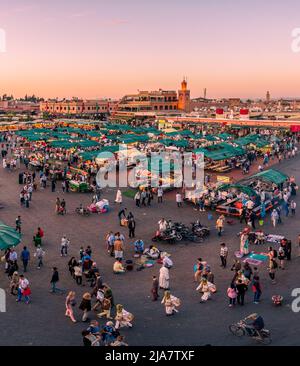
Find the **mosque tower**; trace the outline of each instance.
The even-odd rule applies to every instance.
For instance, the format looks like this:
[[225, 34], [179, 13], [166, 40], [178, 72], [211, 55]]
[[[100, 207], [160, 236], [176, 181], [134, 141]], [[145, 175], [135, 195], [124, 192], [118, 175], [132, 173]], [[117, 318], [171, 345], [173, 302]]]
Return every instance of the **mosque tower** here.
[[190, 90], [187, 89], [187, 79], [185, 76], [181, 84], [181, 90], [178, 91], [178, 110], [189, 113], [190, 111]]

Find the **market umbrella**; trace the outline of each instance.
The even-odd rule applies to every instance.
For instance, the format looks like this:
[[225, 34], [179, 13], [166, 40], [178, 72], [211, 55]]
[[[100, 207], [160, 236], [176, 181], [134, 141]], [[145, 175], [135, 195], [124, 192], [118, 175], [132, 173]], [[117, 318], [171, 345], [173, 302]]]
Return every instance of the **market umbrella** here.
[[0, 223], [0, 250], [5, 250], [11, 247], [13, 247], [19, 244], [21, 240], [21, 234], [20, 234], [13, 229], [13, 228], [8, 226], [1, 222]]

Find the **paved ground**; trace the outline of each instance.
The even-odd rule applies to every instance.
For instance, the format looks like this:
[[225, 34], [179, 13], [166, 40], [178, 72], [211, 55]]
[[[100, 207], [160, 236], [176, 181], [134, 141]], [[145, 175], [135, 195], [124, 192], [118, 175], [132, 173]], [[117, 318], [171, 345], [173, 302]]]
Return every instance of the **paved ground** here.
[[[63, 194], [52, 193], [48, 190], [35, 192], [30, 209], [20, 208], [18, 197], [20, 187], [17, 182], [17, 172], [10, 173], [0, 169], [0, 201], [5, 207], [0, 210], [0, 220], [13, 226], [17, 215], [22, 214], [24, 235], [23, 241], [33, 252], [32, 237], [37, 227], [41, 226], [45, 232], [45, 267], [38, 272], [35, 263], [31, 263], [27, 276], [31, 283], [32, 293], [32, 303], [27, 306], [23, 303], [16, 303], [15, 298], [7, 293], [7, 313], [0, 313], [1, 322], [0, 345], [81, 345], [81, 332], [84, 328], [84, 324], [80, 322], [74, 325], [64, 315], [64, 296], [49, 294], [51, 267], [57, 265], [61, 279], [60, 287], [70, 290], [75, 290], [79, 299], [88, 287], [78, 287], [69, 276], [67, 269], [68, 258], [61, 258], [59, 254], [60, 240], [64, 233], [71, 238], [70, 255], [78, 256], [80, 246], [92, 245], [94, 256], [106, 282], [111, 285], [117, 303], [121, 303], [135, 315], [134, 329], [122, 331], [130, 345], [250, 345], [254, 344], [248, 338], [238, 339], [229, 334], [228, 325], [255, 311], [263, 315], [267, 326], [272, 332], [274, 345], [300, 345], [300, 315], [292, 312], [289, 306], [292, 300], [290, 295], [293, 288], [300, 287], [299, 268], [300, 259], [296, 258], [295, 249], [293, 258], [286, 271], [277, 272], [278, 285], [271, 284], [265, 267], [260, 267], [263, 290], [261, 305], [253, 305], [251, 291], [246, 296], [246, 304], [244, 308], [229, 308], [225, 292], [232, 277], [230, 269], [224, 270], [219, 267], [219, 239], [214, 228], [214, 221], [208, 221], [206, 213], [196, 213], [188, 203], [182, 209], [177, 209], [173, 193], [169, 194], [162, 205], [154, 204], [152, 208], [135, 209], [132, 199], [124, 198], [124, 205], [133, 211], [137, 219], [137, 235], [143, 238], [148, 245], [157, 225], [157, 221], [162, 217], [189, 223], [200, 216], [202, 222], [212, 226], [212, 235], [204, 244], [193, 244], [161, 245], [161, 248], [170, 251], [176, 267], [171, 270], [171, 291], [183, 301], [180, 313], [170, 319], [165, 316], [164, 309], [160, 302], [154, 303], [149, 299], [152, 275], [158, 274], [159, 264], [140, 272], [133, 271], [122, 276], [112, 275], [113, 260], [106, 255], [104, 238], [106, 231], [119, 229], [117, 217], [118, 208], [113, 203], [111, 213], [104, 215], [96, 215], [84, 218], [77, 215], [73, 212], [80, 202], [86, 204], [90, 202], [91, 196], [87, 194], [65, 194], [68, 212], [65, 217], [59, 217], [54, 214], [54, 205], [56, 197]], [[193, 280], [193, 267], [195, 259], [200, 256], [212, 265], [218, 290], [209, 303], [199, 304], [200, 295], [195, 291], [196, 286]], [[264, 228], [266, 232], [283, 234], [292, 240], [295, 248], [299, 229], [299, 212], [296, 217], [287, 219], [277, 230], [271, 229], [269, 217]], [[241, 225], [238, 223], [225, 229], [224, 238], [230, 250], [229, 262], [233, 261], [233, 252], [239, 248], [239, 240], [235, 234], [241, 230]], [[295, 175], [300, 183], [299, 157], [281, 164], [280, 169], [286, 173]], [[285, 298], [285, 307], [273, 308], [270, 298], [274, 293], [281, 293]], [[0, 287], [8, 289], [8, 282], [1, 263]], [[131, 258], [133, 253], [131, 241], [127, 239], [126, 257]], [[116, 192], [107, 190], [103, 196], [113, 202]], [[127, 238], [127, 230], [123, 231]], [[267, 244], [261, 250], [267, 249]], [[80, 312], [76, 310], [79, 319]], [[297, 197], [298, 207], [300, 203]]]

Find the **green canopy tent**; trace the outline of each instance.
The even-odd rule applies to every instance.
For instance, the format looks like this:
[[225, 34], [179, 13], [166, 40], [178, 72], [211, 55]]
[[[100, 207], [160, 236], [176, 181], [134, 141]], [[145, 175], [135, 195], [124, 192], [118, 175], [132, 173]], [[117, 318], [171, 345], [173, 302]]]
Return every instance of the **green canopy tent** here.
[[263, 148], [269, 146], [270, 144], [267, 140], [263, 139], [261, 139], [256, 141], [250, 144], [253, 145], [257, 148]]
[[101, 127], [99, 130], [89, 131], [86, 132], [98, 132], [102, 134], [106, 134], [105, 135], [109, 133], [109, 130], [105, 128]]
[[114, 141], [118, 140], [118, 135], [106, 135], [106, 139]]
[[193, 137], [194, 135], [194, 133], [192, 131], [188, 130], [181, 130], [183, 131], [179, 131], [179, 133], [181, 136], [188, 137]]
[[101, 151], [97, 152], [99, 153], [95, 156], [96, 161], [101, 159], [107, 160], [105, 159], [110, 159], [114, 158], [114, 154], [112, 152], [103, 150]]
[[131, 131], [132, 133], [137, 134], [143, 134], [147, 132], [147, 130], [145, 128], [141, 127], [135, 127], [137, 128], [132, 128]]
[[177, 130], [179, 131], [167, 132], [166, 135], [169, 136], [178, 136], [178, 135], [182, 136], [186, 136], [193, 137], [194, 135], [192, 131], [188, 130]]
[[85, 130], [81, 129], [82, 128], [67, 127], [66, 130], [66, 132], [70, 134], [73, 133], [77, 134], [81, 134], [85, 133]]
[[234, 140], [234, 143], [241, 146], [246, 146], [250, 144], [254, 144], [261, 140], [262, 140], [266, 141], [260, 136], [262, 135], [256, 134], [251, 134], [246, 136], [245, 136], [238, 139]]
[[242, 155], [246, 154], [246, 152], [243, 148], [239, 147], [235, 147], [232, 145], [225, 143], [222, 143], [214, 145], [204, 148], [200, 148], [193, 151], [194, 155], [195, 154], [203, 153], [205, 157], [215, 161], [219, 161], [224, 160], [238, 156], [242, 156]]
[[56, 138], [62, 140], [69, 140], [71, 138], [69, 134], [65, 133], [57, 132], [52, 132], [51, 135], [52, 138]]
[[145, 142], [149, 141], [149, 137], [146, 135], [133, 135], [129, 134], [131, 135], [123, 135], [118, 137], [118, 140], [122, 143], [126, 144], [130, 144], [138, 142]]
[[262, 181], [268, 182], [269, 183], [273, 183], [277, 185], [284, 183], [288, 178], [289, 177], [285, 174], [277, 170], [271, 169], [264, 171], [256, 174], [249, 178], [247, 181], [257, 178]]
[[114, 153], [118, 152], [118, 151], [126, 149], [126, 147], [121, 145], [111, 145], [113, 146], [108, 146], [102, 147], [104, 148], [100, 151], [106, 151]]
[[0, 222], [0, 250], [5, 250], [9, 248], [17, 246], [21, 241], [21, 234], [20, 234], [13, 229], [13, 228], [6, 225], [2, 222]]
[[159, 140], [158, 142], [166, 146], [185, 147], [188, 147], [189, 144], [187, 140], [179, 140], [165, 139], [161, 139], [163, 140]]
[[94, 150], [96, 151], [88, 152], [84, 152], [79, 155], [80, 159], [84, 162], [89, 161], [93, 161], [97, 155], [98, 155], [101, 150]]
[[155, 157], [149, 158], [148, 159], [148, 170], [156, 174], [162, 173], [162, 174], [174, 171], [175, 172], [179, 172], [181, 168], [179, 162], [172, 160], [163, 159], [159, 157]]
[[95, 138], [99, 137], [97, 138], [101, 137], [101, 135], [105, 132], [99, 131], [84, 131], [84, 135], [85, 134], [90, 137], [97, 137]]
[[222, 140], [227, 140], [231, 138], [233, 136], [227, 133], [221, 133], [217, 135], [216, 136], [216, 137]]
[[84, 152], [79, 155], [83, 162], [84, 161], [91, 161], [95, 159], [99, 154], [108, 153], [115, 153], [119, 151], [124, 150], [124, 146], [123, 148], [122, 145], [115, 145], [111, 146], [106, 146], [100, 149], [94, 150], [96, 151]]
[[150, 130], [150, 129], [144, 133], [151, 134], [157, 136], [164, 134], [161, 132], [163, 131], [157, 130]]
[[80, 140], [79, 142], [78, 140], [78, 145], [83, 148], [94, 147], [100, 146], [98, 145], [100, 144], [96, 141], [88, 140]]
[[224, 184], [226, 185], [222, 185], [216, 190], [221, 191], [227, 191], [231, 189], [235, 189], [241, 192], [246, 194], [250, 197], [254, 197], [258, 195], [257, 194], [251, 187], [243, 185], [237, 184], [234, 185], [230, 184]]
[[193, 134], [189, 137], [192, 137], [194, 141], [195, 140], [205, 140], [209, 142], [213, 142], [217, 140], [217, 137], [212, 135], [204, 135], [200, 133], [201, 134]]
[[210, 142], [218, 140], [217, 139], [215, 136], [211, 135], [206, 135], [202, 137], [204, 139]]
[[77, 147], [78, 144], [74, 142], [70, 142], [65, 140], [55, 140], [50, 143], [51, 146], [55, 148], [70, 149], [76, 147]]
[[30, 142], [34, 142], [46, 140], [48, 139], [48, 136], [46, 135], [39, 134], [41, 135], [35, 134], [37, 135], [32, 135], [26, 136], [26, 139]]
[[164, 133], [166, 136], [175, 137], [175, 136], [179, 136], [180, 135], [180, 131], [177, 130], [177, 131], [168, 132]]
[[106, 126], [105, 124], [105, 128], [109, 129], [107, 130], [116, 131], [130, 131], [134, 128], [133, 127], [126, 125], [111, 125], [107, 124]]

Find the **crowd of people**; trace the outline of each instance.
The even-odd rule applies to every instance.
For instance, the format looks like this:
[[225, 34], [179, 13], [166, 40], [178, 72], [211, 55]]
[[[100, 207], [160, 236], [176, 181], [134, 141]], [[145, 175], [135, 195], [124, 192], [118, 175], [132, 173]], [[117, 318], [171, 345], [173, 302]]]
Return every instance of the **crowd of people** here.
[[[135, 316], [123, 307], [124, 305], [117, 303], [111, 287], [104, 280], [105, 274], [98, 266], [94, 256], [94, 252], [90, 246], [81, 247], [76, 257], [70, 255], [71, 240], [63, 234], [57, 255], [67, 259], [66, 268], [72, 280], [71, 291], [59, 288], [60, 274], [57, 267], [53, 266], [50, 276], [50, 292], [54, 294], [65, 294], [65, 314], [74, 324], [80, 320], [87, 325], [82, 332], [83, 345], [88, 346], [126, 346], [125, 337], [121, 333], [121, 328], [133, 328]], [[118, 219], [121, 229], [117, 232], [109, 231], [104, 239], [108, 257], [112, 257], [112, 273], [121, 276], [132, 270], [134, 264], [132, 258], [149, 260], [160, 265], [157, 275], [149, 276], [149, 294], [152, 301], [160, 301], [167, 317], [174, 316], [180, 311], [182, 300], [171, 291], [170, 281], [176, 269], [170, 254], [152, 245], [145, 247], [146, 240], [140, 235], [136, 235], [136, 221], [133, 213], [123, 206], [123, 198], [121, 190], [117, 190], [115, 202], [118, 210]], [[263, 292], [261, 282], [261, 269], [237, 258], [232, 265], [228, 267], [228, 259], [231, 253], [223, 239], [216, 256], [220, 257], [220, 265], [223, 270], [232, 270], [232, 280], [223, 295], [228, 297], [229, 307], [245, 306], [249, 299], [249, 288], [253, 292], [252, 303], [259, 305]], [[42, 245], [44, 232], [39, 226], [34, 235], [35, 252], [31, 255], [30, 249], [24, 245], [19, 257], [14, 247], [7, 249], [1, 259], [5, 264], [5, 271], [8, 277], [11, 296], [16, 296], [16, 301], [29, 304], [31, 300], [31, 283], [25, 275], [28, 271], [33, 255], [36, 261], [36, 268], [42, 270], [46, 253]], [[297, 187], [294, 179], [289, 179], [284, 186], [273, 186], [270, 192], [258, 184], [254, 187], [259, 201], [259, 205], [263, 205], [266, 200], [279, 196], [280, 204], [272, 210], [270, 217], [274, 229], [281, 221], [282, 210], [286, 217], [296, 214], [296, 197]], [[243, 193], [237, 194], [226, 193], [226, 201], [238, 197], [243, 203], [241, 210], [240, 223], [245, 223], [248, 227], [242, 231], [240, 239], [240, 253], [246, 257], [250, 252], [249, 247], [250, 243], [260, 245], [265, 243], [263, 230], [257, 231], [253, 243], [251, 239], [251, 230], [255, 230], [257, 218], [253, 210], [257, 203]], [[194, 267], [195, 290], [200, 294], [200, 302], [205, 303], [212, 299], [217, 291], [215, 276], [209, 263], [199, 257]], [[292, 258], [292, 248], [291, 241], [285, 238], [280, 241], [279, 250], [269, 247], [267, 255], [267, 268], [271, 284], [276, 285], [279, 270], [285, 270]], [[289, 159], [297, 154], [296, 138], [287, 138], [284, 144], [274, 144], [271, 152], [263, 157], [263, 166], [268, 166], [270, 159]], [[36, 172], [25, 171], [19, 178], [19, 183], [23, 185], [20, 195], [20, 205], [29, 208], [34, 193], [38, 188], [36, 182]], [[21, 155], [15, 164], [8, 157], [18, 145], [11, 135], [6, 134], [6, 143], [2, 145], [3, 168], [8, 168], [8, 161], [14, 167], [28, 166], [27, 155]], [[208, 178], [206, 178], [206, 189], [196, 202], [196, 209], [201, 212], [205, 212], [206, 200], [224, 199], [224, 194], [211, 186]], [[152, 188], [146, 188], [136, 192], [134, 198], [136, 210], [151, 206], [154, 199]], [[43, 169], [39, 171], [40, 188], [45, 189], [49, 181], [52, 193], [56, 192], [56, 180], [49, 175], [49, 168], [45, 163]], [[216, 239], [221, 240], [226, 224], [225, 215], [220, 215], [216, 221]], [[57, 197], [55, 203], [55, 213], [65, 215], [67, 212], [65, 199]], [[168, 223], [164, 218], [158, 222], [158, 232], [164, 232], [167, 228]], [[182, 209], [183, 196], [178, 190], [175, 196], [177, 208]], [[248, 159], [244, 164], [245, 173], [257, 156], [249, 153]], [[164, 190], [158, 186], [157, 195], [157, 204], [163, 203]], [[16, 219], [16, 232], [22, 233], [22, 219], [20, 214]], [[63, 193], [69, 193], [68, 181], [63, 178], [61, 188]], [[82, 287], [91, 288], [78, 298], [78, 292], [82, 292]], [[128, 242], [121, 230], [128, 229]], [[76, 156], [70, 155], [64, 157], [76, 162]], [[45, 150], [50, 159], [53, 152]], [[264, 219], [265, 215], [261, 213], [259, 219]], [[21, 271], [19, 261], [23, 264]]]

